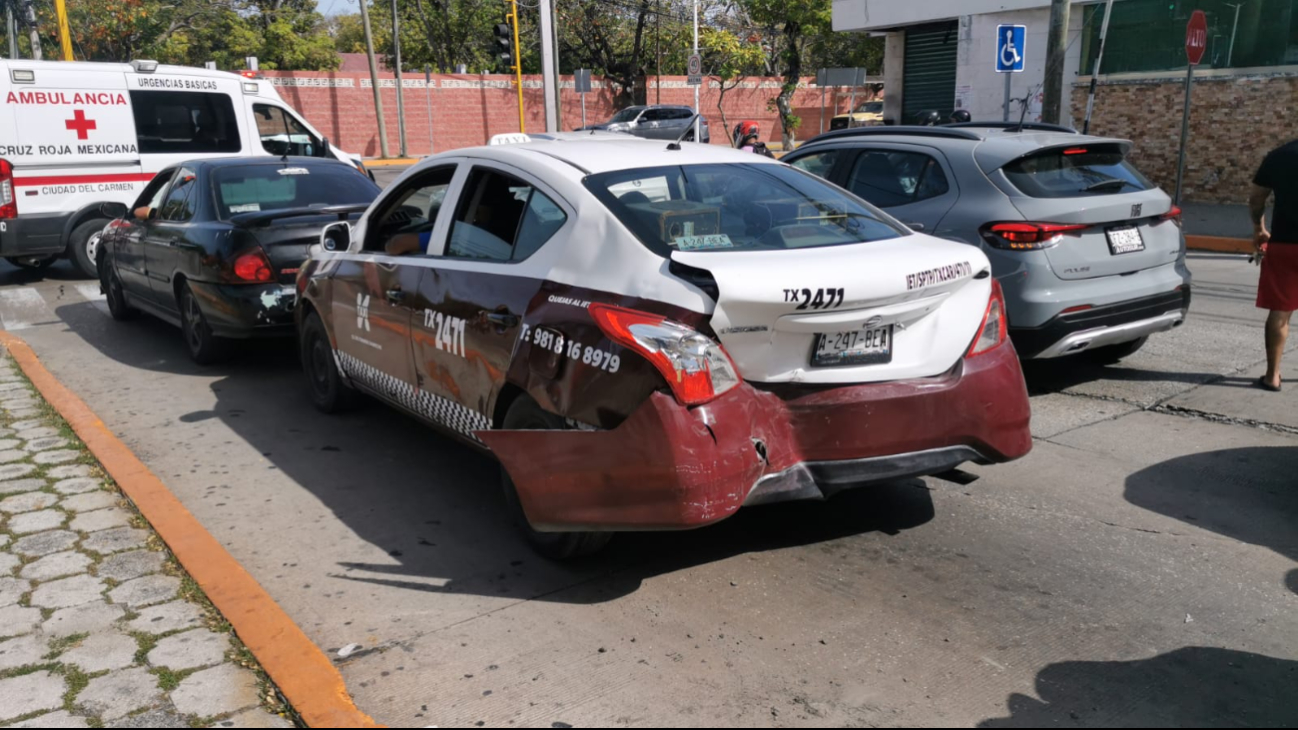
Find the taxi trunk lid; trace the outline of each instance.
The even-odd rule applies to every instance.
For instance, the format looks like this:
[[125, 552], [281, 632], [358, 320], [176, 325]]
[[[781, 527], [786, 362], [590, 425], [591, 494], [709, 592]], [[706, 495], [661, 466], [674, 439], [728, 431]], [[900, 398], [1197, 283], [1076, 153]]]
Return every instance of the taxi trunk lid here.
[[[933, 377], [949, 371], [966, 354], [984, 318], [991, 293], [990, 265], [983, 252], [971, 247], [916, 234], [895, 239], [851, 245], [784, 251], [717, 252], [674, 252], [671, 260], [692, 270], [707, 272], [715, 283], [716, 306], [711, 318], [711, 326], [745, 379], [751, 382], [862, 383]], [[885, 360], [829, 366], [814, 364], [822, 337], [850, 333], [877, 333], [882, 329], [890, 347]], [[842, 346], [861, 341], [863, 334], [834, 346]]]

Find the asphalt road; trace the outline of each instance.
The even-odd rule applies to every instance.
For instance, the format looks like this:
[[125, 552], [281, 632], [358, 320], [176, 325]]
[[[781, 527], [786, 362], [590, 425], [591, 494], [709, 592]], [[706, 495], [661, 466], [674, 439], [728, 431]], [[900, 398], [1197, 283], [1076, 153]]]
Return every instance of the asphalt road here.
[[1037, 443], [1030, 457], [1008, 466], [969, 469], [983, 478], [970, 486], [920, 479], [813, 503], [753, 509], [719, 526], [691, 533], [621, 535], [604, 556], [572, 567], [534, 558], [504, 517], [495, 465], [376, 403], [345, 417], [322, 417], [311, 408], [291, 343], [249, 343], [228, 364], [204, 369], [187, 360], [178, 331], [155, 320], [113, 323], [94, 289], [62, 262], [41, 279], [0, 264], [0, 322], [28, 340], [50, 369], [90, 405], [325, 650], [363, 646], [339, 666], [360, 707], [390, 726], [892, 726], [1296, 725], [1298, 713], [1298, 381], [1278, 396], [1247, 388], [1261, 370], [1261, 315], [1251, 305], [1257, 273], [1239, 258], [1195, 256], [1196, 296], [1191, 321], [1114, 369], [1063, 361], [1029, 369]]

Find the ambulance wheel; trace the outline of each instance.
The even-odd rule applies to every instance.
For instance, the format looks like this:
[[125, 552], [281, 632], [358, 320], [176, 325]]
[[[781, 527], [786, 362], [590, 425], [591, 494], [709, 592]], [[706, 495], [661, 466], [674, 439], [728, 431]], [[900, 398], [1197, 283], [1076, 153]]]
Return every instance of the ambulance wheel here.
[[69, 242], [70, 257], [83, 274], [89, 278], [98, 278], [98, 273], [95, 258], [97, 252], [100, 233], [108, 221], [101, 219], [97, 219], [84, 222], [76, 227], [71, 234]]
[[58, 257], [54, 256], [38, 257], [40, 256], [33, 256], [31, 257], [7, 257], [6, 261], [18, 268], [34, 271], [44, 271], [54, 264]]
[[198, 365], [210, 365], [223, 360], [227, 350], [227, 342], [214, 335], [190, 287], [185, 284], [181, 296], [181, 312], [182, 331], [191, 357]]
[[[502, 465], [501, 476], [507, 508], [518, 527], [534, 550], [545, 557], [559, 561], [570, 560], [594, 554], [604, 549], [612, 538], [612, 532], [539, 532], [532, 527], [525, 514], [513, 481]], [[530, 397], [524, 395], [517, 398], [511, 405], [502, 424], [505, 430], [566, 430], [567, 426], [561, 418], [545, 411]]]

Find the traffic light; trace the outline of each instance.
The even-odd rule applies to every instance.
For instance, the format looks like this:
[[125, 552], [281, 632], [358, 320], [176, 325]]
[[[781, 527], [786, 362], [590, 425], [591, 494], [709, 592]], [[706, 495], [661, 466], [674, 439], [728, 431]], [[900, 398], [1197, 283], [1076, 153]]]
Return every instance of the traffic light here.
[[497, 46], [497, 59], [508, 69], [512, 69], [514, 65], [513, 50], [513, 36], [511, 26], [507, 23], [499, 23], [494, 26], [495, 41]]

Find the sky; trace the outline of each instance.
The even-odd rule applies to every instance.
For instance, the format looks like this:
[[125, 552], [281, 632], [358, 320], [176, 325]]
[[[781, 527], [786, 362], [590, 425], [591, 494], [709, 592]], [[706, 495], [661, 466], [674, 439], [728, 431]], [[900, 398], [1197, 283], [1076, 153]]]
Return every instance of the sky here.
[[322, 13], [327, 15], [334, 14], [344, 14], [350, 12], [356, 11], [358, 6], [356, 0], [317, 0], [317, 9]]

